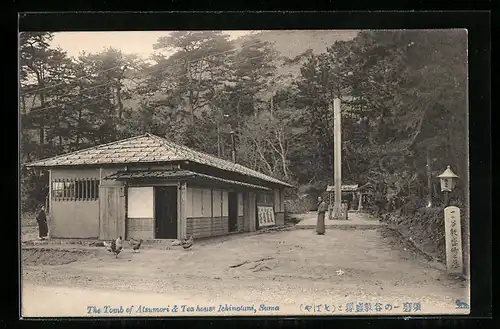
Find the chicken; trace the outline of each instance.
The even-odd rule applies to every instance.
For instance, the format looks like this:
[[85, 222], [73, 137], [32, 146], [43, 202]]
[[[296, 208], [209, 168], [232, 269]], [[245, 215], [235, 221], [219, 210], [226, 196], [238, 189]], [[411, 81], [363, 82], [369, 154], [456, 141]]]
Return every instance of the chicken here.
[[193, 235], [192, 237], [191, 235], [189, 239], [182, 239], [181, 242], [181, 246], [186, 250], [188, 249], [193, 245], [194, 241]]
[[114, 253], [116, 257], [117, 258], [123, 247], [122, 244], [122, 238], [121, 236], [116, 239], [117, 240], [113, 240], [110, 242], [104, 242], [104, 245], [108, 251]]
[[138, 241], [132, 238], [130, 238], [129, 243], [134, 251], [135, 252], [139, 252], [139, 250], [143, 241], [143, 239], [141, 239]]

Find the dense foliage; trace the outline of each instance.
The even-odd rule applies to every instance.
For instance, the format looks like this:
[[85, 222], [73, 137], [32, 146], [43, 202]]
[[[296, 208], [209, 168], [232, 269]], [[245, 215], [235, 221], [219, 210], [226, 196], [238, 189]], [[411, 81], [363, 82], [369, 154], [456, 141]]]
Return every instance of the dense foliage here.
[[[21, 118], [21, 161], [25, 162], [148, 132], [157, 134], [202, 151], [230, 159], [230, 132], [234, 130], [237, 141], [237, 162], [290, 182], [299, 187], [323, 188], [332, 181], [333, 151], [333, 121], [332, 100], [338, 96], [342, 101], [343, 182], [360, 184], [371, 182], [379, 202], [403, 204], [412, 198], [424, 205], [441, 202], [437, 176], [449, 164], [460, 177], [467, 178], [467, 36], [464, 30], [430, 31], [381, 31], [361, 32], [352, 40], [335, 42], [322, 55], [307, 51], [293, 59], [284, 58], [270, 43], [251, 38], [239, 44], [219, 32], [175, 32], [159, 39], [154, 46], [158, 51], [165, 51], [170, 56], [156, 56], [149, 62], [111, 48], [97, 54], [82, 54], [77, 58], [69, 58], [63, 50], [50, 48], [51, 33], [23, 33], [20, 38], [21, 82], [20, 112]], [[28, 206], [45, 198], [46, 178], [26, 171], [22, 177], [23, 203]], [[298, 64], [301, 68], [298, 76], [283, 76], [279, 73], [285, 66]], [[455, 194], [458, 201], [464, 201], [465, 189], [462, 179]]]

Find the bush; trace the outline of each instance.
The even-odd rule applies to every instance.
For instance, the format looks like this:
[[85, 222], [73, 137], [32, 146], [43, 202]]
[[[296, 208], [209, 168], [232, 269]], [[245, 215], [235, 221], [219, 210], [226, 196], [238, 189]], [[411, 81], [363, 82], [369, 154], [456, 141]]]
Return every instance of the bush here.
[[304, 196], [304, 197], [293, 199], [295, 200], [286, 200], [284, 201], [285, 207], [285, 209], [287, 213], [304, 213], [310, 211], [311, 211], [311, 202], [309, 197], [308, 196]]
[[40, 176], [33, 172], [34, 171], [29, 171], [24, 168], [21, 173], [21, 207], [22, 211], [26, 212], [31, 211], [35, 211], [38, 205], [44, 205], [48, 192], [48, 174], [44, 173]]
[[22, 213], [21, 214], [21, 227], [26, 227], [37, 226], [36, 217], [37, 216], [36, 213], [32, 212], [24, 212]]
[[445, 245], [445, 236], [443, 212], [443, 207], [436, 207], [432, 208], [419, 208], [409, 212], [402, 208], [383, 216], [383, 220], [398, 227], [400, 231], [409, 237], [426, 252], [432, 255], [442, 261], [444, 261], [446, 256]]

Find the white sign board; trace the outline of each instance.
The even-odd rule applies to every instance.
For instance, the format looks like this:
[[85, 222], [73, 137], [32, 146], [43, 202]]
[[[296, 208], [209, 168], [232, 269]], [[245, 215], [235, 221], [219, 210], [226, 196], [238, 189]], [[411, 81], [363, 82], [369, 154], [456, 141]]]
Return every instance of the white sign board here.
[[128, 187], [127, 213], [128, 218], [154, 218], [154, 212], [153, 214], [154, 192], [153, 187]]
[[448, 272], [453, 273], [462, 273], [463, 271], [462, 237], [460, 215], [460, 209], [455, 206], [449, 206], [444, 209], [445, 223], [445, 231], [446, 253], [446, 260], [447, 268]]
[[258, 213], [259, 227], [262, 227], [275, 225], [275, 222], [274, 211], [273, 207], [258, 206], [257, 209]]

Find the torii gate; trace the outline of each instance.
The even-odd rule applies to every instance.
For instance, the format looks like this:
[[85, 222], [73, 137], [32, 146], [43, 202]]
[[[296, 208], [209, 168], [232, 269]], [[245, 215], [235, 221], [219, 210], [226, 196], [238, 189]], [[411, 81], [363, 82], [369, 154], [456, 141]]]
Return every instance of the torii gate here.
[[[370, 182], [360, 186], [358, 184], [350, 185], [342, 185], [341, 190], [343, 192], [351, 192], [354, 200], [358, 201], [357, 212], [361, 212], [363, 209], [363, 191], [366, 187], [370, 186]], [[326, 191], [329, 195], [329, 211], [330, 219], [332, 215], [334, 195], [335, 193], [335, 185], [328, 185]], [[344, 211], [348, 212], [349, 208]], [[346, 216], [347, 219], [347, 213]]]
[[[329, 195], [329, 218], [333, 220], [333, 201], [335, 197], [335, 186], [333, 185], [328, 185], [326, 191]], [[355, 198], [355, 193], [358, 189], [358, 185], [357, 184], [355, 185], [342, 185], [341, 187], [341, 191], [342, 193], [346, 192], [350, 192], [353, 193], [353, 198]], [[347, 205], [346, 205], [342, 207], [342, 218], [348, 219], [348, 214], [349, 208], [348, 210]]]

